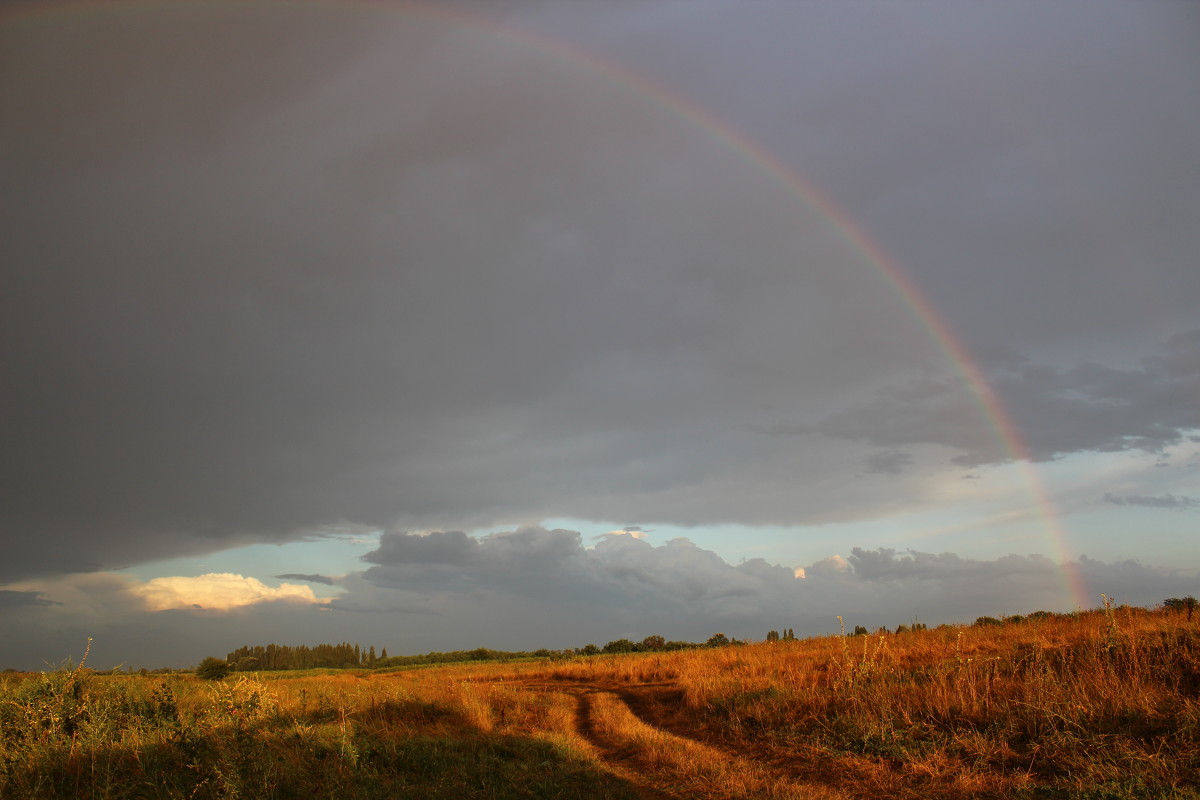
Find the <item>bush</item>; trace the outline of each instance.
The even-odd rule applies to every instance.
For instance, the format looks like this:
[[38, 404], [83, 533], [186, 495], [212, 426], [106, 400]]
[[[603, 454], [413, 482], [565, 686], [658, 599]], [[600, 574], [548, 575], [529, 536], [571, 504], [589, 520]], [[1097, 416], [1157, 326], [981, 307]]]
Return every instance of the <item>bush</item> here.
[[1196, 598], [1190, 596], [1180, 598], [1169, 598], [1164, 601], [1163, 605], [1166, 610], [1178, 612], [1186, 611], [1188, 622], [1192, 619], [1193, 614], [1198, 605]]
[[666, 641], [662, 635], [650, 635], [643, 639], [641, 646], [644, 651], [654, 652], [663, 651], [666, 647]]
[[200, 662], [196, 670], [196, 675], [202, 679], [207, 680], [220, 680], [226, 677], [230, 670], [230, 666], [226, 661], [213, 657], [207, 657]]

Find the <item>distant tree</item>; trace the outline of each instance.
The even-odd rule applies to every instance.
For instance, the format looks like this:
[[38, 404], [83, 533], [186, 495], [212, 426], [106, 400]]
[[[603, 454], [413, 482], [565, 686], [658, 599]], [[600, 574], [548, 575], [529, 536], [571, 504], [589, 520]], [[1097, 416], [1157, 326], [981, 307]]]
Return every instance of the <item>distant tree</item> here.
[[897, 626], [895, 634], [909, 633], [910, 629], [908, 625], [902, 624]]
[[869, 631], [865, 626], [860, 625], [856, 625], [852, 635], [857, 636], [863, 636], [868, 635]]
[[537, 658], [544, 658], [546, 659], [554, 657], [554, 653], [548, 649], [544, 648], [539, 649], [534, 651], [532, 655]]
[[770, 643], [778, 642], [780, 639], [780, 633], [776, 630], [769, 630], [766, 636], [766, 641]]
[[580, 654], [586, 656], [591, 656], [599, 654], [601, 651], [597, 645], [589, 643], [580, 649]]
[[1169, 611], [1186, 611], [1188, 621], [1190, 622], [1195, 611], [1198, 605], [1196, 598], [1192, 596], [1187, 596], [1182, 598], [1169, 598], [1165, 600], [1163, 604], [1165, 609]]
[[666, 642], [663, 636], [659, 635], [651, 635], [644, 638], [641, 644], [643, 650], [648, 651], [660, 651], [664, 650], [666, 646]]
[[719, 647], [726, 646], [730, 644], [728, 637], [723, 633], [716, 633], [707, 640], [706, 645], [710, 647]]
[[384, 647], [381, 652], [380, 657], [380, 658], [384, 659], [388, 659], [388, 655], [386, 647]]
[[197, 676], [205, 680], [220, 680], [226, 677], [230, 670], [230, 666], [227, 662], [215, 657], [205, 657], [196, 668]]
[[374, 646], [373, 645], [369, 647], [368, 658], [368, 665], [371, 669], [376, 668], [377, 658]]
[[629, 653], [637, 651], [637, 646], [629, 639], [622, 638], [617, 640], [611, 641], [606, 644], [603, 649], [604, 653]]
[[1025, 622], [1025, 617], [1021, 615], [1012, 615], [1004, 618], [1004, 622], [1008, 624], [1019, 624]]
[[974, 623], [975, 626], [997, 626], [1003, 624], [1001, 620], [990, 616], [983, 616], [976, 619]]
[[783, 633], [782, 637], [782, 641], [795, 641], [796, 637], [795, 637], [793, 629], [789, 628], [786, 628]]

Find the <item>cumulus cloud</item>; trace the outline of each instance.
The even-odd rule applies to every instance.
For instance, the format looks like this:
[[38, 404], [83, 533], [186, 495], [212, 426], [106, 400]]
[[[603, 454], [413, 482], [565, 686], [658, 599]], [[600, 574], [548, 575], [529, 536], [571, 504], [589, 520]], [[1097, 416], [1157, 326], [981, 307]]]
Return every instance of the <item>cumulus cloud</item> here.
[[416, 564], [458, 564], [467, 562], [473, 557], [479, 545], [478, 541], [460, 530], [422, 534], [411, 534], [406, 532], [386, 533], [381, 537], [378, 548], [363, 556], [364, 561], [381, 564], [393, 563]]
[[[615, 602], [627, 612], [641, 607], [646, 613], [662, 616], [687, 608], [690, 614], [713, 613], [726, 615], [751, 608], [766, 587], [793, 580], [792, 570], [755, 559], [736, 566], [680, 537], [658, 546], [626, 534], [604, 536], [592, 549], [584, 546], [579, 532], [531, 526], [478, 538], [465, 537], [472, 543], [465, 548], [459, 532], [431, 533], [424, 537], [392, 532], [382, 536], [379, 549], [363, 557], [374, 565], [362, 574], [362, 579], [374, 589], [389, 589], [406, 594], [423, 607], [438, 608], [456, 595], [493, 598], [502, 601], [530, 595], [553, 599], [553, 606], [568, 614], [578, 610], [590, 618]], [[424, 558], [428, 552], [455, 552], [454, 559], [441, 558], [434, 570]], [[333, 609], [356, 602], [352, 595], [333, 601]], [[458, 555], [466, 549], [470, 557]]]
[[1111, 504], [1175, 510], [1187, 510], [1200, 508], [1200, 500], [1187, 496], [1176, 496], [1170, 493], [1159, 496], [1135, 495], [1126, 495], [1120, 496], [1112, 493], [1106, 492], [1104, 496], [1104, 501]]
[[142, 599], [150, 611], [162, 611], [173, 609], [198, 609], [216, 611], [226, 611], [265, 602], [284, 601], [311, 604], [329, 602], [317, 598], [310, 587], [296, 584], [283, 583], [276, 587], [271, 587], [254, 578], [230, 573], [211, 573], [193, 577], [174, 576], [156, 578], [143, 583], [133, 583], [129, 588], [130, 593]]
[[[173, 653], [149, 664], [188, 663], [243, 643], [284, 640], [305, 643], [347, 640], [386, 646], [392, 652], [421, 652], [483, 646], [507, 649], [572, 646], [654, 634], [700, 642], [718, 630], [739, 638], [760, 639], [771, 628], [792, 627], [802, 636], [836, 631], [839, 614], [851, 625], [893, 627], [902, 622], [971, 622], [975, 617], [1095, 607], [1104, 593], [1122, 603], [1156, 606], [1163, 598], [1197, 593], [1200, 575], [1150, 567], [1134, 561], [1105, 562], [1085, 557], [1063, 564], [1035, 554], [976, 560], [959, 554], [858, 548], [804, 565], [786, 566], [755, 558], [734, 564], [682, 537], [656, 546], [625, 535], [604, 537], [593, 547], [585, 547], [578, 532], [530, 527], [475, 538], [471, 557], [450, 563], [422, 561], [432, 551], [409, 548], [411, 534], [387, 533], [365, 569], [337, 579], [345, 593], [328, 601], [317, 600], [306, 586], [267, 586], [252, 578], [223, 574], [142, 582], [105, 573], [65, 577], [17, 587], [20, 594], [40, 593], [46, 603], [6, 606], [0, 621], [0, 664], [18, 639], [57, 659], [85, 637], [96, 637], [100, 651], [119, 661], [152, 650], [144, 639], [151, 634]], [[434, 544], [460, 541], [452, 532], [433, 532]], [[1072, 586], [1085, 586], [1083, 597], [1072, 594]]]
[[[414, 612], [485, 630], [513, 627], [505, 619], [517, 619], [540, 634], [595, 639], [670, 631], [672, 636], [699, 637], [716, 629], [735, 630], [750, 638], [780, 624], [817, 634], [839, 614], [871, 624], [896, 624], [913, 616], [932, 621], [971, 621], [975, 616], [1073, 609], [1077, 603], [1095, 605], [1101, 591], [1128, 603], [1153, 605], [1172, 593], [1195, 591], [1196, 575], [1149, 567], [1133, 561], [1107, 563], [1085, 557], [1063, 565], [1040, 555], [1009, 555], [989, 561], [956, 554], [853, 548], [847, 557], [834, 555], [809, 565], [785, 566], [754, 558], [735, 565], [681, 537], [656, 546], [626, 535], [607, 536], [588, 549], [577, 532], [530, 527], [474, 539], [470, 557], [435, 565], [419, 560], [427, 550], [408, 549], [410, 534], [385, 534], [380, 549], [366, 557], [373, 566], [345, 581], [348, 593], [332, 601], [331, 609]], [[430, 550], [461, 541], [457, 533], [431, 533]], [[1086, 597], [1072, 595], [1072, 586], [1085, 586]]]
[[635, 526], [631, 525], [602, 534], [602, 536], [629, 536], [636, 539], [646, 539], [649, 531], [645, 531], [639, 526]]
[[795, 577], [805, 579], [811, 575], [815, 577], [836, 575], [840, 573], [846, 573], [852, 570], [850, 562], [840, 555], [835, 554], [808, 566], [799, 566], [794, 569]]

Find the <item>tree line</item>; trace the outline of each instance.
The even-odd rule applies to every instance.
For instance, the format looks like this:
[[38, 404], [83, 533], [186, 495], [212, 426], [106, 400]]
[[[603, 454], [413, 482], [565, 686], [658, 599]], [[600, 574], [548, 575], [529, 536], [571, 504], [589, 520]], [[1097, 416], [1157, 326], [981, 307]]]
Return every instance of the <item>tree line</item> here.
[[[501, 661], [546, 658], [564, 658], [610, 654], [675, 651], [711, 647], [738, 646], [746, 643], [718, 632], [704, 642], [670, 641], [659, 635], [648, 636], [640, 641], [621, 638], [601, 646], [594, 644], [560, 650], [540, 649], [532, 651], [503, 651], [484, 648], [413, 655], [389, 656], [385, 647], [377, 654], [373, 645], [366, 648], [350, 643], [289, 646], [273, 644], [241, 647], [229, 653], [224, 661], [210, 657], [203, 662], [214, 677], [222, 677], [226, 671], [261, 671], [327, 668], [340, 669], [371, 669], [482, 661]], [[987, 616], [977, 618], [973, 624], [977, 626], [1004, 625], [1071, 615], [1045, 611], [1036, 611], [1025, 616], [1017, 615], [998, 618]], [[1165, 612], [1186, 613], [1189, 622], [1200, 605], [1193, 596], [1169, 598], [1160, 606]], [[765, 637], [767, 642], [793, 641], [797, 638], [791, 627], [782, 630], [770, 630]], [[900, 634], [927, 630], [925, 623], [915, 622], [897, 626], [894, 633]], [[866, 626], [856, 625], [849, 635], [862, 636], [870, 634]], [[882, 626], [875, 634], [893, 633]]]
[[378, 657], [373, 645], [364, 650], [360, 645], [343, 642], [339, 644], [321, 644], [313, 646], [298, 645], [294, 646], [273, 644], [241, 647], [229, 653], [225, 659], [231, 670], [242, 671], [297, 670], [319, 668], [375, 668], [381, 658], [387, 659], [386, 647]]
[[327, 668], [338, 669], [368, 669], [482, 661], [500, 661], [539, 658], [561, 658], [607, 654], [671, 651], [742, 644], [739, 640], [729, 638], [723, 633], [716, 633], [705, 642], [669, 641], [659, 635], [651, 635], [638, 642], [625, 638], [614, 640], [602, 646], [592, 644], [560, 650], [540, 649], [532, 651], [503, 651], [486, 648], [410, 655], [389, 656], [385, 647], [377, 654], [374, 645], [364, 648], [357, 644], [282, 645], [272, 644], [240, 647], [228, 653], [223, 663], [229, 671], [267, 671]]

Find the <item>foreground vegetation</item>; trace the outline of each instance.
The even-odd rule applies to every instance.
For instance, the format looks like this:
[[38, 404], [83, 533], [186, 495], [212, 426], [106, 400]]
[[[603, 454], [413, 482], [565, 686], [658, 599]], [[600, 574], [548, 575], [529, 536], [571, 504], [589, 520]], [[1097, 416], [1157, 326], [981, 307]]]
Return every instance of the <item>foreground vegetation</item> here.
[[398, 671], [236, 673], [218, 682], [187, 675], [143, 676], [94, 674], [77, 666], [42, 674], [6, 675], [0, 688], [0, 798], [628, 798], [651, 797], [747, 798], [1199, 798], [1200, 786], [1200, 621], [1182, 610], [1106, 609], [971, 626], [685, 650], [512, 663], [477, 663]]

